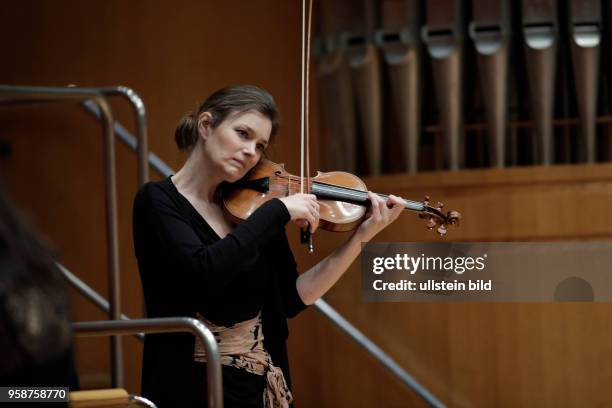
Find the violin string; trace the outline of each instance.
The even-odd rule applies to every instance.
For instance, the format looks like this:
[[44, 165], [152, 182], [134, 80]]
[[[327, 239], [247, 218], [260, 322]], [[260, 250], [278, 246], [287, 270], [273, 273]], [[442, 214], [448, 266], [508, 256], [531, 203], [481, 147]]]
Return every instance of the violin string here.
[[[367, 191], [360, 190], [349, 187], [335, 185], [318, 181], [313, 181], [312, 184], [319, 185], [323, 191], [330, 192], [334, 192], [361, 199], [365, 201], [367, 200]], [[422, 203], [411, 200], [403, 200], [407, 203], [419, 208], [423, 207]], [[284, 178], [288, 178], [297, 183], [301, 181], [295, 176], [278, 176]], [[388, 195], [380, 194], [376, 194], [380, 197], [386, 200], [388, 199]]]
[[[343, 195], [353, 198], [357, 198], [363, 201], [367, 201], [367, 192], [348, 187], [340, 186], [332, 184], [321, 182], [315, 181], [311, 183], [313, 184], [321, 186], [321, 190], [327, 192], [332, 192]], [[282, 178], [287, 178], [297, 183], [300, 183], [300, 181], [297, 177], [293, 176], [278, 176]], [[381, 198], [388, 198], [384, 195], [380, 194]]]
[[[344, 187], [323, 183], [316, 182], [316, 184], [321, 185], [323, 191], [328, 192], [335, 193], [347, 197], [353, 197], [357, 198], [362, 201], [367, 201], [367, 192]], [[425, 209], [424, 205], [410, 200], [404, 200], [404, 205], [409, 209], [417, 211], [421, 211]], [[386, 195], [378, 194], [377, 195], [386, 201], [390, 198]]]
[[[321, 191], [324, 192], [335, 193], [350, 198], [360, 200], [364, 202], [367, 201], [367, 192], [349, 187], [335, 185], [318, 181], [313, 181], [312, 184], [320, 186]], [[404, 199], [407, 208], [416, 211], [422, 211], [427, 208], [423, 203], [411, 200]], [[295, 176], [277, 176], [281, 178], [287, 178], [291, 181], [294, 181], [301, 184], [299, 179]], [[388, 200], [388, 195], [380, 194], [376, 194], [385, 200]]]

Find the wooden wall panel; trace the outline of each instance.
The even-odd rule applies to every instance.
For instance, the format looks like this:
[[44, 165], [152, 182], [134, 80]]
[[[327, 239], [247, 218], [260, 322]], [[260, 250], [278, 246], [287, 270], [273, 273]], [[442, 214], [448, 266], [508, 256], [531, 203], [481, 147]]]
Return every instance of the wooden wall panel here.
[[[356, 261], [348, 272], [324, 298], [358, 328], [390, 354], [405, 369], [449, 406], [466, 407], [511, 406], [547, 407], [564, 406], [601, 406], [612, 399], [612, 393], [606, 385], [612, 378], [612, 371], [605, 362], [612, 357], [612, 344], [607, 340], [612, 334], [609, 322], [612, 317], [611, 305], [604, 303], [366, 303], [362, 301], [360, 267]], [[460, 210], [464, 216], [461, 228], [450, 230], [447, 241], [553, 241], [610, 240], [612, 236], [612, 220], [606, 210], [612, 202], [612, 164], [590, 166], [539, 167], [421, 174], [416, 176], [396, 175], [364, 180], [371, 190], [416, 199], [426, 194], [445, 203], [447, 208]], [[331, 325], [315, 312], [307, 311], [306, 317], [292, 320], [290, 344], [298, 394], [306, 406], [330, 407], [335, 406], [424, 406], [406, 387], [393, 383], [388, 373], [336, 329], [325, 330]], [[377, 237], [375, 241], [438, 241], [437, 237], [424, 229], [421, 221], [408, 212]], [[315, 235], [316, 255], [310, 256], [296, 243], [294, 251], [299, 264], [311, 265], [337, 247], [349, 235], [320, 232]], [[318, 400], [318, 395], [330, 388], [334, 390], [333, 399]], [[349, 362], [351, 367], [342, 375], [337, 374], [335, 365]], [[312, 356], [320, 356], [333, 363], [317, 365]], [[306, 372], [318, 381], [309, 381], [300, 376]], [[355, 373], [350, 379], [347, 373]]]

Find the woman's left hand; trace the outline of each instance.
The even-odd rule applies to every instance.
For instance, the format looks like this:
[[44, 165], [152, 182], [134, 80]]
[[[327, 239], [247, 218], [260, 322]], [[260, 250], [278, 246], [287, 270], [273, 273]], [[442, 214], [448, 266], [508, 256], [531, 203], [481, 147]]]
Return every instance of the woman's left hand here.
[[404, 200], [400, 197], [389, 195], [387, 202], [370, 191], [368, 191], [368, 197], [371, 202], [371, 212], [369, 216], [360, 226], [357, 231], [362, 242], [367, 242], [390, 224], [396, 220], [405, 208]]

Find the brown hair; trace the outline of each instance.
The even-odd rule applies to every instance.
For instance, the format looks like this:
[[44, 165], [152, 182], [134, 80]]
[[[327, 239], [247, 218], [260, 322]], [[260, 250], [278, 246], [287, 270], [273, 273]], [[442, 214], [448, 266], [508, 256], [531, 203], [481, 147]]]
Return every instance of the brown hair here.
[[244, 112], [250, 110], [255, 110], [266, 116], [271, 122], [272, 126], [270, 138], [271, 144], [277, 131], [279, 123], [279, 115], [277, 106], [273, 98], [267, 91], [252, 85], [237, 85], [223, 88], [215, 92], [199, 105], [197, 111], [187, 113], [179, 122], [175, 131], [175, 140], [179, 149], [190, 151], [195, 147], [198, 139], [198, 119], [202, 112], [208, 112], [212, 116], [211, 127], [215, 128], [226, 119], [228, 115], [237, 112]]

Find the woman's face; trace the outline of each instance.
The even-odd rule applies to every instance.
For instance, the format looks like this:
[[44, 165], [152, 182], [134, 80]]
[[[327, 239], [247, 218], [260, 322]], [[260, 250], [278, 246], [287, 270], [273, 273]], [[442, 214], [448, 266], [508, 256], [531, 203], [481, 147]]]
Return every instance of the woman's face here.
[[203, 138], [205, 159], [213, 164], [225, 181], [232, 182], [239, 180], [258, 163], [269, 142], [272, 126], [271, 121], [263, 114], [254, 110], [230, 113], [215, 129], [210, 126], [210, 116], [207, 112], [202, 114], [199, 125], [200, 134]]

